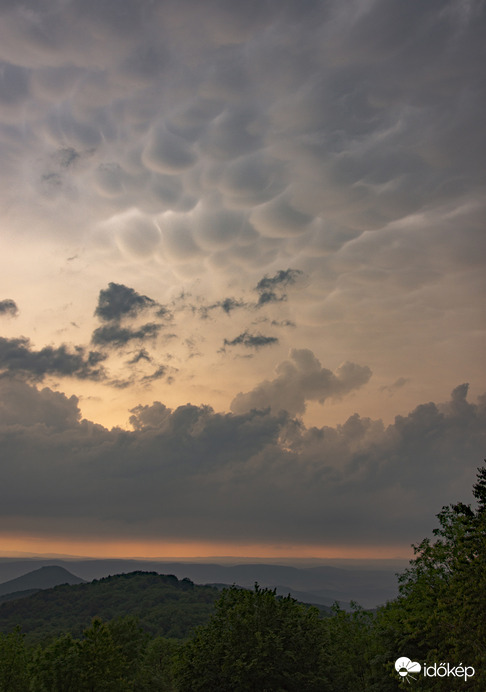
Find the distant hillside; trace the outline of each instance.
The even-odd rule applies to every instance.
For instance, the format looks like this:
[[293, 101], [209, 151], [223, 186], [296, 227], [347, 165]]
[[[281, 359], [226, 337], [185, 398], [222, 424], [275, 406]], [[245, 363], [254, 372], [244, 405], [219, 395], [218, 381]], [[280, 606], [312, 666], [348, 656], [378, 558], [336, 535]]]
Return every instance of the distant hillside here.
[[0, 583], [0, 596], [22, 591], [26, 591], [46, 589], [63, 584], [79, 584], [86, 581], [78, 577], [62, 567], [54, 565], [52, 566], [44, 566], [14, 579]]
[[[402, 571], [407, 565], [407, 561], [396, 562], [390, 561], [358, 561], [348, 566], [323, 565], [311, 567], [294, 566], [260, 562], [256, 563], [222, 564], [195, 562], [171, 562], [159, 560], [99, 559], [77, 559], [67, 560], [55, 559], [55, 563], [75, 572], [86, 580], [139, 570], [176, 575], [179, 579], [186, 577], [198, 584], [216, 583], [235, 584], [251, 589], [256, 581], [260, 586], [272, 588], [278, 587], [278, 593], [290, 593], [293, 597], [305, 602], [330, 606], [335, 601], [348, 604], [351, 599], [366, 608], [373, 608], [395, 598], [398, 594], [396, 571]], [[52, 563], [45, 560], [0, 558], [0, 578], [11, 578], [36, 567]]]
[[0, 603], [0, 632], [9, 632], [19, 624], [29, 643], [40, 642], [67, 632], [78, 638], [96, 615], [106, 621], [129, 615], [138, 617], [142, 626], [153, 636], [184, 638], [188, 636], [194, 627], [207, 622], [213, 610], [213, 605], [219, 594], [215, 587], [194, 585], [189, 579], [178, 580], [174, 575], [160, 575], [154, 572], [132, 572], [108, 577], [88, 583], [58, 586], [40, 591], [22, 599]]
[[5, 602], [23, 598], [38, 592], [42, 589], [28, 589], [26, 590], [18, 591], [6, 594], [7, 595], [0, 596], [0, 604]]

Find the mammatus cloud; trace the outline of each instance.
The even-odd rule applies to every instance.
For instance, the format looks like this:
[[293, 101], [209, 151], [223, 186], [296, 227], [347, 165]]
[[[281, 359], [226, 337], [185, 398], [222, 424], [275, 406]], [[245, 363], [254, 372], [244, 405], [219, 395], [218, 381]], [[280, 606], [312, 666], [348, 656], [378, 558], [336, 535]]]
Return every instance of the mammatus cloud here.
[[425, 403], [389, 425], [354, 414], [342, 425], [309, 428], [283, 411], [277, 415], [268, 410], [220, 414], [208, 406], [185, 405], [172, 410], [160, 402], [135, 407], [131, 412], [132, 431], [103, 428], [80, 418], [76, 397], [69, 398], [46, 388], [40, 391], [14, 378], [0, 378], [0, 440], [3, 462], [0, 469], [0, 482], [3, 493], [0, 513], [6, 526], [13, 516], [17, 527], [34, 533], [90, 537], [100, 535], [115, 537], [285, 542], [324, 545], [410, 545], [431, 532], [437, 511], [444, 503], [469, 500], [476, 467], [481, 464], [486, 440], [486, 394], [473, 404], [467, 401], [467, 384], [457, 387], [448, 403]]
[[290, 360], [284, 361], [277, 366], [275, 370], [277, 376], [272, 380], [266, 380], [257, 385], [252, 391], [238, 394], [231, 403], [231, 410], [236, 413], [242, 413], [254, 409], [261, 410], [269, 408], [275, 413], [283, 409], [292, 415], [303, 414], [306, 409], [306, 401], [317, 401], [322, 404], [327, 398], [339, 398], [364, 385], [368, 382], [371, 376], [371, 370], [367, 367], [348, 362], [340, 366], [335, 374], [331, 371], [322, 367], [319, 361], [309, 349], [292, 349], [290, 353]]
[[15, 302], [11, 299], [5, 299], [0, 302], [0, 316], [4, 315], [9, 316], [17, 316], [18, 312], [18, 308]]
[[144, 295], [137, 293], [134, 289], [121, 284], [110, 282], [107, 289], [102, 289], [99, 295], [98, 304], [95, 311], [95, 315], [104, 321], [117, 321], [124, 317], [135, 317], [141, 312], [157, 305], [156, 301]]
[[224, 339], [224, 346], [234, 346], [241, 345], [249, 348], [253, 348], [257, 349], [264, 346], [273, 345], [278, 343], [278, 338], [266, 336], [259, 334], [250, 334], [247, 330], [233, 339]]
[[39, 350], [35, 350], [31, 347], [29, 339], [23, 337], [8, 339], [0, 336], [0, 369], [3, 374], [19, 374], [32, 381], [41, 381], [46, 375], [67, 376], [98, 381], [105, 380], [104, 368], [100, 363], [105, 360], [106, 356], [98, 351], [86, 351], [83, 347], [77, 346], [71, 349], [65, 345], [57, 347], [47, 346]]

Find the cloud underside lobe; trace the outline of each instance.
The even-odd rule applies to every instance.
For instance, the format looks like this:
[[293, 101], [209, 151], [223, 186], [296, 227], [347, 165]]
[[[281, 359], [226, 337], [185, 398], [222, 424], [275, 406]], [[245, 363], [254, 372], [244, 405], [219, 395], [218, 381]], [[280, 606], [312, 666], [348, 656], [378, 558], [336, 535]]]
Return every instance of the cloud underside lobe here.
[[[208, 271], [201, 259], [212, 258], [211, 270], [230, 273], [273, 267], [298, 252], [300, 264], [315, 271], [315, 259], [331, 264], [325, 269], [362, 279], [363, 263], [373, 265], [365, 280], [397, 290], [405, 283], [418, 287], [443, 275], [451, 261], [477, 266], [485, 254], [481, 230], [484, 96], [483, 81], [485, 7], [482, 2], [404, 3], [399, 0], [372, 0], [358, 12], [353, 4], [330, 2], [245, 3], [230, 9], [218, 2], [200, 3], [188, 0], [183, 7], [171, 2], [149, 4], [126, 0], [119, 7], [105, 2], [99, 6], [55, 1], [50, 9], [7, 2], [1, 9], [0, 52], [0, 122], [8, 129], [4, 173], [10, 182], [1, 193], [16, 207], [31, 203], [63, 221], [75, 206], [101, 245], [132, 260], [156, 259], [186, 276]], [[423, 214], [427, 235], [400, 226], [380, 238], [381, 250], [375, 253], [375, 238], [366, 234]], [[100, 306], [99, 316], [143, 307], [143, 303], [116, 303]], [[421, 254], [421, 270], [403, 263], [403, 252]], [[260, 293], [260, 303], [283, 299], [271, 285]], [[26, 173], [24, 142], [29, 141], [28, 161], [35, 161]], [[451, 218], [452, 209], [460, 210], [461, 224]]]
[[485, 451], [486, 396], [476, 404], [467, 402], [467, 384], [456, 388], [446, 404], [425, 403], [388, 426], [355, 414], [338, 427], [308, 428], [287, 414], [253, 410], [245, 413], [215, 413], [210, 407], [187, 405], [171, 410], [161, 403], [135, 407], [131, 413], [132, 432], [106, 428], [80, 419], [76, 396], [70, 398], [46, 388], [40, 391], [23, 382], [4, 378], [0, 380], [0, 437], [3, 451], [0, 478], [4, 499], [0, 508], [4, 527], [14, 521], [17, 529], [85, 537], [101, 535], [124, 538], [193, 539], [291, 543], [393, 545], [415, 541], [430, 530], [435, 510], [447, 501], [468, 500], [472, 479]]
[[237, 394], [231, 404], [231, 410], [236, 413], [241, 413], [255, 409], [262, 409], [269, 408], [275, 413], [283, 409], [292, 415], [303, 414], [306, 408], [306, 401], [317, 401], [322, 404], [328, 397], [337, 399], [365, 385], [369, 380], [372, 374], [369, 367], [347, 362], [340, 366], [335, 374], [322, 366], [311, 350], [307, 349], [291, 349], [290, 360], [284, 361], [276, 367], [276, 378], [259, 383], [251, 392]]

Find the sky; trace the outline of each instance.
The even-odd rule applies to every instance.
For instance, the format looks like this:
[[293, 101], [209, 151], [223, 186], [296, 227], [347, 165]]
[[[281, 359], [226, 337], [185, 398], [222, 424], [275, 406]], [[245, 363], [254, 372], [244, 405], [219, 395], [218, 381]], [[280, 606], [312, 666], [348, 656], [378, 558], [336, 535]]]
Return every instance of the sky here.
[[118, 556], [403, 557], [437, 524], [435, 516], [447, 502], [472, 501], [471, 488], [486, 451], [485, 294], [485, 4], [483, 0], [257, 0], [234, 4], [223, 0], [3, 0], [0, 13], [0, 551]]

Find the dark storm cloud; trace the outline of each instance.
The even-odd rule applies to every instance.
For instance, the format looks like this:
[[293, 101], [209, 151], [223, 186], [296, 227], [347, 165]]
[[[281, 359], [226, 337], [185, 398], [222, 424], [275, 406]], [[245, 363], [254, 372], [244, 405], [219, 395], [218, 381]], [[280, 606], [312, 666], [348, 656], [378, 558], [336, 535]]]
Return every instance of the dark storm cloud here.
[[264, 346], [273, 345], [277, 344], [279, 340], [275, 337], [270, 337], [259, 334], [250, 334], [247, 330], [231, 340], [224, 338], [224, 346], [234, 346], [241, 345], [250, 348], [260, 348]]
[[[60, 235], [97, 227], [91, 238], [109, 246], [115, 261], [119, 253], [130, 260], [162, 259], [178, 269], [185, 279], [208, 271], [204, 259], [214, 260], [211, 270], [231, 276], [235, 270], [252, 277], [298, 257], [300, 266], [313, 278], [318, 303], [339, 284], [341, 301], [353, 305], [352, 286], [366, 274], [367, 288], [363, 292], [363, 320], [375, 306], [373, 287], [379, 291], [385, 282], [398, 320], [402, 310], [396, 303], [427, 282], [439, 281], [459, 265], [479, 265], [485, 249], [480, 219], [484, 214], [484, 126], [484, 4], [475, 0], [413, 3], [396, 0], [370, 0], [358, 12], [354, 3], [289, 1], [256, 3], [183, 2], [66, 3], [56, 0], [48, 5], [2, 3], [0, 29], [0, 56], [5, 62], [0, 119], [6, 133], [1, 144], [4, 201], [21, 210], [32, 204], [32, 218], [39, 218], [39, 206]], [[284, 300], [285, 287], [270, 284], [259, 291], [259, 306]], [[390, 225], [411, 219], [422, 213], [420, 238], [408, 224], [390, 231]], [[86, 217], [86, 223], [68, 224], [74, 209]], [[55, 171], [45, 164], [64, 151]], [[460, 208], [463, 219], [441, 223]], [[420, 263], [402, 259], [419, 252]]]
[[47, 375], [70, 376], [82, 379], [101, 380], [105, 378], [104, 368], [99, 364], [107, 357], [96, 351], [86, 352], [84, 348], [78, 346], [71, 350], [65, 344], [58, 347], [47, 346], [39, 350], [32, 349], [29, 339], [23, 337], [10, 339], [0, 337], [0, 368], [3, 373], [19, 374], [34, 381], [40, 381]]
[[322, 367], [319, 361], [309, 349], [292, 349], [290, 353], [290, 360], [284, 361], [277, 366], [275, 370], [277, 376], [272, 380], [267, 380], [260, 383], [250, 392], [238, 394], [231, 403], [231, 410], [238, 413], [255, 409], [265, 409], [269, 407], [274, 412], [284, 409], [292, 415], [303, 414], [306, 409], [306, 401], [317, 401], [322, 404], [327, 398], [339, 398], [365, 385], [369, 380], [372, 374], [369, 367], [347, 362], [340, 366], [335, 374], [328, 369]]
[[124, 317], [135, 317], [144, 310], [158, 305], [154, 300], [144, 295], [139, 294], [133, 289], [122, 284], [110, 282], [107, 289], [102, 289], [99, 295], [98, 304], [95, 311], [95, 315], [104, 321], [117, 321]]
[[95, 329], [92, 335], [92, 343], [99, 346], [114, 347], [122, 347], [134, 340], [139, 340], [152, 339], [156, 337], [162, 326], [154, 323], [148, 323], [136, 328], [123, 327], [117, 324], [105, 325]]
[[416, 542], [429, 533], [441, 505], [460, 500], [468, 502], [476, 467], [481, 464], [486, 440], [486, 395], [475, 404], [467, 401], [467, 384], [457, 387], [448, 403], [425, 403], [389, 425], [353, 414], [343, 425], [308, 428], [283, 412], [276, 416], [268, 410], [234, 414], [215, 413], [209, 406], [182, 405], [173, 411], [160, 402], [135, 407], [131, 413], [132, 432], [106, 429], [81, 420], [76, 400], [47, 389], [40, 391], [13, 379], [0, 379], [0, 437], [3, 461], [0, 478], [4, 498], [0, 508], [5, 527], [14, 516], [17, 528], [89, 537], [101, 534], [119, 538], [268, 541], [329, 545], [396, 545]]
[[14, 300], [10, 299], [5, 299], [0, 301], [0, 316], [2, 315], [13, 316], [17, 316], [18, 312], [18, 307]]

